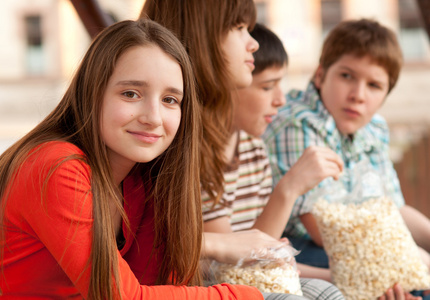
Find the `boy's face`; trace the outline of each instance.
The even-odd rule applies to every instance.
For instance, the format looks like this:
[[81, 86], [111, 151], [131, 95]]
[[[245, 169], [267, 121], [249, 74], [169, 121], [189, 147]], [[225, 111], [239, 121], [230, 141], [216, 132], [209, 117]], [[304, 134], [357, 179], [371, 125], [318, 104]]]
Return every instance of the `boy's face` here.
[[281, 81], [286, 73], [286, 66], [281, 67], [270, 67], [259, 73], [253, 76], [252, 84], [249, 87], [238, 90], [238, 97], [236, 97], [234, 105], [234, 125], [236, 129], [244, 130], [250, 134], [256, 136], [262, 135], [273, 118], [277, 113], [279, 107], [285, 104], [285, 98], [281, 89]]
[[345, 135], [353, 134], [368, 123], [382, 104], [388, 92], [389, 84], [389, 76], [385, 69], [371, 60], [369, 56], [359, 57], [353, 55], [345, 54], [325, 71], [320, 66], [317, 71], [315, 78], [315, 85], [320, 91], [321, 98], [325, 106], [334, 119], [337, 127], [340, 132]]

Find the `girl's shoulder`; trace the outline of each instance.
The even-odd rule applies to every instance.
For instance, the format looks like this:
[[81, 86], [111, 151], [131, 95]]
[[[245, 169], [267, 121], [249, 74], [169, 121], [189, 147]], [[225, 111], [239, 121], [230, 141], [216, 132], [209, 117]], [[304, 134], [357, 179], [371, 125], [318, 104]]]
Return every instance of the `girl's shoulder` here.
[[62, 166], [68, 168], [77, 168], [81, 170], [81, 172], [88, 173], [89, 169], [84, 152], [78, 147], [70, 142], [60, 141], [50, 141], [39, 144], [30, 151], [21, 168], [21, 169], [27, 169], [33, 173], [36, 171], [41, 173], [41, 174], [58, 167]]
[[69, 142], [61, 141], [48, 141], [50, 142], [45, 142], [34, 147], [31, 153], [41, 152], [48, 156], [57, 156], [72, 155], [77, 154], [82, 155], [84, 154], [82, 150], [80, 148], [73, 144]]
[[83, 151], [78, 147], [70, 142], [60, 141], [51, 141], [45, 142], [40, 144], [35, 147], [29, 152], [28, 159], [34, 163], [38, 161], [44, 162], [56, 160], [63, 158], [76, 156], [77, 157], [84, 157], [85, 155]]

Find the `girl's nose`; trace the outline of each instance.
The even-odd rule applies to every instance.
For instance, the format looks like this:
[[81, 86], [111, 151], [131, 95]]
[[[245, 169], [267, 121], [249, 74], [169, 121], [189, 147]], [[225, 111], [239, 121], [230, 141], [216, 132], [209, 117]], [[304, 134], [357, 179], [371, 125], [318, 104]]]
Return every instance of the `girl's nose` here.
[[259, 44], [248, 32], [249, 37], [248, 48], [248, 50], [252, 53], [256, 52], [259, 48]]
[[149, 125], [152, 127], [157, 127], [161, 125], [162, 123], [162, 113], [161, 104], [159, 99], [154, 97], [155, 98], [148, 98], [144, 100], [146, 101], [142, 101], [142, 105], [140, 108], [139, 117], [138, 119], [140, 123]]

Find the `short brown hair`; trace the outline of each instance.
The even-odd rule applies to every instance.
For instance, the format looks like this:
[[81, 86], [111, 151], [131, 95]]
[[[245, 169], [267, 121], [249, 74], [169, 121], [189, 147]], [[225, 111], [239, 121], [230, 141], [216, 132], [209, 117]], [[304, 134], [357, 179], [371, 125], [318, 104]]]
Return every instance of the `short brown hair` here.
[[262, 72], [268, 68], [275, 67], [281, 68], [284, 66], [288, 65], [288, 56], [286, 51], [281, 40], [275, 33], [265, 26], [263, 24], [257, 23], [254, 28], [250, 33], [253, 38], [260, 44], [259, 48], [254, 54], [254, 62], [255, 68], [251, 74], [256, 75]]
[[351, 54], [359, 57], [370, 56], [373, 61], [385, 69], [389, 77], [389, 92], [394, 87], [397, 81], [403, 61], [402, 52], [397, 40], [395, 33], [391, 30], [383, 26], [376, 21], [368, 19], [361, 19], [359, 20], [350, 20], [341, 22], [329, 33], [324, 42], [319, 62], [323, 70], [327, 71], [329, 67], [346, 54]]

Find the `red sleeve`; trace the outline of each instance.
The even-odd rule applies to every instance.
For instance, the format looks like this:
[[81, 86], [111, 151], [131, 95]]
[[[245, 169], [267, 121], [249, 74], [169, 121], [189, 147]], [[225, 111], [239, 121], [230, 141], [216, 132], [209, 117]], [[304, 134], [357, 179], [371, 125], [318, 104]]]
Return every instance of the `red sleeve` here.
[[[54, 143], [44, 149], [43, 153], [38, 153], [37, 159], [29, 160], [21, 169], [12, 186], [10, 202], [13, 206], [10, 210], [12, 218], [19, 212], [20, 219], [18, 223], [22, 226], [22, 230], [40, 242], [43, 251], [48, 251], [60, 267], [59, 272], [64, 272], [81, 295], [86, 297], [88, 293], [90, 270], [89, 260], [92, 240], [92, 198], [90, 180], [91, 173], [88, 165], [77, 159], [69, 160], [61, 164], [55, 170], [50, 178], [46, 187], [46, 199], [41, 200], [41, 185], [45, 180], [51, 166], [57, 163], [62, 157], [73, 154], [83, 154], [75, 146], [65, 143]], [[119, 267], [122, 292], [124, 299], [263, 299], [262, 294], [255, 288], [246, 286], [220, 285], [208, 288], [201, 287], [147, 286], [141, 286], [127, 263], [118, 252]], [[44, 262], [40, 262], [40, 269], [44, 268]]]

